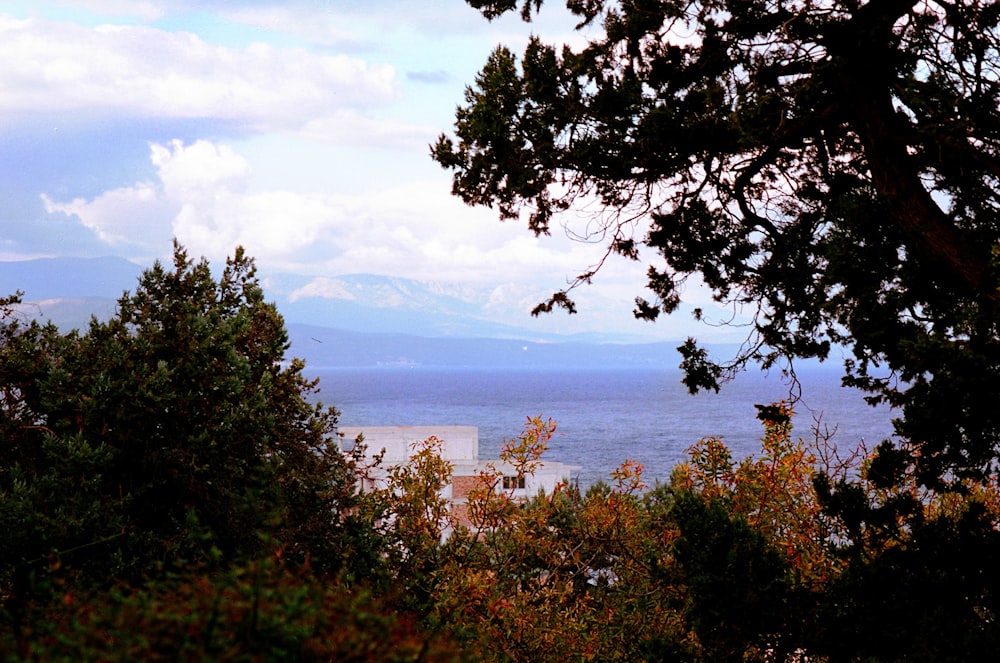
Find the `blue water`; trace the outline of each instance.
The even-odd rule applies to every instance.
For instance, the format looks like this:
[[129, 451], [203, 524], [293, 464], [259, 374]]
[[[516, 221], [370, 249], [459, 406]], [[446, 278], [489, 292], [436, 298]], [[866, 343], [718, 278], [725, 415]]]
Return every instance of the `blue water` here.
[[[471, 425], [479, 427], [480, 458], [495, 458], [504, 439], [518, 435], [528, 417], [539, 415], [556, 420], [558, 428], [545, 458], [582, 467], [578, 477], [583, 486], [608, 477], [609, 473], [627, 459], [644, 463], [646, 480], [667, 480], [674, 465], [685, 458], [685, 450], [704, 436], [722, 437], [738, 459], [758, 451], [762, 429], [753, 404], [774, 402], [789, 397], [789, 385], [776, 376], [747, 372], [723, 387], [720, 393], [689, 395], [675, 370], [652, 369], [560, 371], [402, 368], [316, 370], [312, 374], [320, 378], [320, 400], [341, 410], [340, 424], [347, 426], [405, 425]], [[810, 440], [817, 416], [826, 430], [837, 431], [831, 440], [843, 449], [852, 448], [864, 437], [869, 447], [892, 434], [891, 413], [887, 408], [872, 408], [863, 401], [861, 392], [840, 387], [840, 374], [835, 370], [820, 368], [799, 375], [802, 390], [792, 435]]]

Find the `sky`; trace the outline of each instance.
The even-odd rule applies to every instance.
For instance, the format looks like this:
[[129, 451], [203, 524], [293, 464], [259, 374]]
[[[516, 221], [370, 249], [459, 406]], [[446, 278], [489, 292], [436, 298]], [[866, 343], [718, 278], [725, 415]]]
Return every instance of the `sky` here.
[[[520, 53], [532, 31], [548, 42], [584, 43], [557, 2], [544, 7], [538, 22], [526, 26], [515, 15], [490, 23], [461, 0], [222, 0], [211, 2], [188, 0], [0, 0], [0, 261], [59, 256], [120, 256], [144, 265], [169, 257], [174, 237], [193, 254], [219, 263], [239, 245], [255, 258], [261, 276], [283, 273], [317, 277], [309, 296], [337, 297], [331, 276], [366, 273], [463, 286], [468, 296], [491, 301], [514, 324], [567, 333], [600, 331], [633, 334], [648, 340], [724, 336], [681, 315], [652, 324], [632, 319], [633, 297], [643, 294], [645, 264], [616, 259], [607, 262], [593, 285], [578, 291], [579, 315], [528, 316], [532, 306], [602, 257], [602, 245], [571, 240], [557, 227], [550, 237], [535, 238], [522, 222], [499, 222], [495, 210], [467, 207], [450, 194], [451, 175], [429, 158], [429, 145], [450, 130], [465, 90], [498, 43]], [[692, 306], [705, 306], [706, 296], [695, 289], [686, 296]], [[570, 224], [587, 224], [586, 211], [567, 217]]]

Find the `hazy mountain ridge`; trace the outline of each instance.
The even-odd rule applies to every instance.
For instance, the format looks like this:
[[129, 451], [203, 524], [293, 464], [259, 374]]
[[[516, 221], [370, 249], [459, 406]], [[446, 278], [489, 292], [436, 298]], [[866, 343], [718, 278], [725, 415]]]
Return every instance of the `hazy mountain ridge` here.
[[18, 307], [19, 312], [26, 318], [52, 322], [64, 331], [87, 328], [92, 317], [102, 320], [110, 318], [115, 312], [118, 300], [108, 297], [63, 297], [32, 301], [27, 300]]
[[20, 291], [24, 293], [24, 300], [33, 302], [69, 298], [108, 298], [116, 300], [127, 290], [134, 290], [144, 267], [121, 258], [104, 257], [100, 258], [47, 258], [19, 261], [0, 261], [0, 294], [5, 295]]
[[[623, 334], [584, 333], [561, 334], [504, 322], [500, 305], [490, 298], [491, 292], [503, 289], [463, 284], [436, 283], [367, 274], [355, 274], [324, 277], [288, 274], [271, 274], [261, 276], [267, 298], [275, 303], [289, 324], [298, 323], [366, 333], [395, 333], [432, 337], [476, 337], [544, 341], [643, 342], [640, 338]], [[60, 307], [80, 310], [82, 301], [93, 299], [98, 315], [110, 313], [107, 300], [117, 300], [123, 292], [133, 290], [145, 267], [121, 258], [55, 258], [0, 262], [0, 294], [23, 291], [25, 302], [47, 302], [42, 309], [43, 316], [72, 323], [73, 313]], [[526, 303], [506, 301], [502, 306], [523, 313], [530, 306]], [[70, 326], [84, 326], [90, 317], [88, 312]], [[63, 301], [71, 298], [77, 300], [73, 304]]]
[[478, 337], [559, 340], [561, 336], [499, 323], [484, 312], [481, 296], [477, 301], [475, 289], [367, 274], [355, 274], [332, 277], [316, 277], [282, 274], [269, 276], [263, 281], [267, 294], [276, 299], [279, 309], [289, 322], [315, 325], [368, 333], [399, 333], [432, 337]]
[[[286, 321], [292, 345], [290, 355], [302, 357], [313, 367], [425, 366], [538, 368], [542, 367], [677, 366], [676, 343], [621, 343], [619, 337], [596, 334], [557, 335], [491, 321], [475, 300], [475, 290], [458, 285], [424, 283], [405, 279], [363, 274], [319, 278], [284, 274], [263, 278], [267, 299], [275, 301]], [[8, 293], [23, 290], [25, 303], [21, 308], [23, 315], [53, 321], [64, 329], [85, 328], [92, 315], [105, 319], [114, 313], [116, 301], [124, 291], [133, 291], [144, 267], [120, 258], [56, 258], [0, 263], [0, 288]]]

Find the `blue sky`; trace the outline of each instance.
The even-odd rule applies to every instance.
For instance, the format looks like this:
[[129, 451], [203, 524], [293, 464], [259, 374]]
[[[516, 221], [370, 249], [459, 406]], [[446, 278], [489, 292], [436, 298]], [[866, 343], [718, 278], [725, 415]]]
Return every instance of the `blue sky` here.
[[[572, 241], [559, 231], [537, 240], [518, 222], [500, 223], [491, 209], [470, 209], [449, 195], [450, 175], [429, 159], [427, 146], [449, 129], [465, 89], [497, 43], [521, 50], [532, 30], [551, 42], [583, 43], [556, 3], [529, 27], [513, 17], [490, 23], [460, 0], [321, 0], [197, 2], [193, 0], [33, 0], [0, 4], [0, 260], [58, 256], [121, 256], [142, 264], [168, 256], [174, 236], [193, 253], [220, 262], [240, 244], [256, 259], [261, 273], [291, 273], [321, 277], [309, 295], [337, 297], [336, 288], [324, 293], [323, 284], [339, 274], [370, 273], [457, 285], [516, 324], [563, 332], [610, 331], [667, 339], [713, 332], [680, 316], [651, 325], [631, 319], [632, 298], [641, 293], [645, 265], [609, 260], [594, 286], [579, 291], [580, 315], [532, 320], [527, 313], [533, 304], [601, 257], [601, 246]], [[704, 296], [695, 291], [690, 296], [693, 305], [704, 305]], [[570, 216], [569, 223], [587, 223], [584, 215]]]

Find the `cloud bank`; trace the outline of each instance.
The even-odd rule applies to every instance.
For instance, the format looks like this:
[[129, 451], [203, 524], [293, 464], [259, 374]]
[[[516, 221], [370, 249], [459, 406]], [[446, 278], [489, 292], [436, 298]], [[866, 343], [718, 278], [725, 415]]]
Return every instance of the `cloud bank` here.
[[20, 20], [0, 15], [0, 116], [14, 117], [39, 110], [185, 119], [209, 118], [227, 120], [256, 131], [290, 130], [347, 108], [368, 107], [389, 102], [400, 95], [395, 68], [387, 64], [375, 64], [345, 55], [320, 55], [297, 48], [279, 48], [259, 41], [241, 49], [215, 45], [190, 32], [173, 32], [145, 26], [103, 25], [92, 27], [33, 19]]
[[334, 274], [366, 272], [447, 281], [503, 281], [529, 282], [560, 269], [577, 270], [594, 247], [556, 238], [536, 239], [517, 225], [498, 224], [492, 212], [467, 208], [449, 195], [446, 181], [391, 183], [376, 193], [337, 194], [281, 190], [251, 191], [252, 165], [229, 145], [200, 140], [189, 145], [178, 140], [150, 146], [150, 157], [158, 179], [109, 190], [91, 199], [77, 198], [63, 202], [48, 194], [42, 196], [48, 213], [65, 215], [89, 229], [110, 245], [141, 246], [151, 253], [174, 236], [193, 252], [219, 261], [239, 245], [270, 267], [301, 273]]

